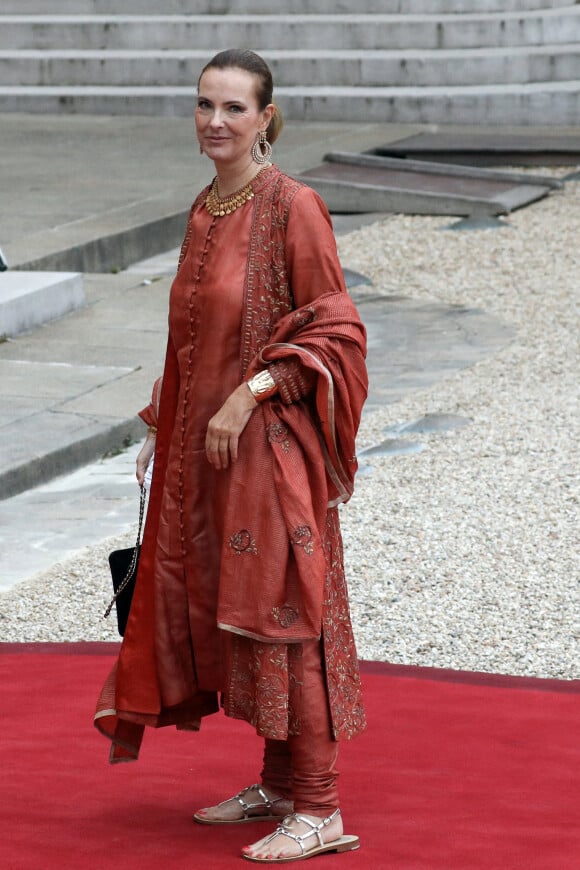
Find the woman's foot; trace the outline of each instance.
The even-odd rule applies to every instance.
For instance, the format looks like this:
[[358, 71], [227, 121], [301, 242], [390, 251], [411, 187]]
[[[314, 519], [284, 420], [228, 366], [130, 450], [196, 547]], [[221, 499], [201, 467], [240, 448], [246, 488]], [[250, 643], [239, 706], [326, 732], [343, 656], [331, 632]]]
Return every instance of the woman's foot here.
[[337, 810], [325, 818], [300, 813], [288, 816], [274, 833], [241, 850], [244, 858], [255, 861], [275, 862], [276, 860], [309, 857], [309, 853], [315, 854], [321, 851], [346, 851], [358, 848], [359, 844], [357, 837], [343, 837], [343, 825], [340, 811]]
[[195, 821], [205, 824], [232, 824], [253, 821], [265, 821], [281, 819], [293, 811], [293, 802], [280, 796], [269, 789], [259, 784], [253, 784], [240, 792], [235, 796], [216, 805], [198, 810], [193, 817]]

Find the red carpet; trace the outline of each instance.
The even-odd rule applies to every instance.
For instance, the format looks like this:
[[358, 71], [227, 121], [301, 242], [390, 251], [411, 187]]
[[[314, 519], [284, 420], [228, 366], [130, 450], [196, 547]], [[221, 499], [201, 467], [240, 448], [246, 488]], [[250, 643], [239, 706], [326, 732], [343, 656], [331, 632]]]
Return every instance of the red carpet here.
[[[360, 835], [361, 852], [312, 858], [313, 869], [387, 868], [394, 870], [568, 870], [580, 867], [580, 684], [455, 673], [368, 663], [363, 668], [370, 725], [366, 735], [341, 748], [342, 804], [347, 832]], [[215, 828], [194, 825], [189, 819], [193, 809], [219, 800], [255, 780], [260, 764], [259, 742], [248, 725], [216, 716], [206, 721], [200, 734], [148, 730], [139, 763], [112, 767], [106, 763], [108, 744], [91, 726], [96, 693], [109, 668], [114, 648], [106, 644], [18, 645], [0, 644], [1, 701], [0, 867], [4, 870], [202, 870], [252, 866], [238, 857], [240, 847], [270, 830], [261, 824]]]

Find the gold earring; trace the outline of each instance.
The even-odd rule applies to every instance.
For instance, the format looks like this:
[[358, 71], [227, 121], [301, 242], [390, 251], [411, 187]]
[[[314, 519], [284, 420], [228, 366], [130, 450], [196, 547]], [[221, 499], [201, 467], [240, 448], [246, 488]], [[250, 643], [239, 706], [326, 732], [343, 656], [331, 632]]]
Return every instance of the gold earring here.
[[266, 131], [259, 131], [251, 150], [252, 156], [254, 161], [259, 164], [266, 164], [271, 160], [272, 154], [272, 145], [267, 141]]

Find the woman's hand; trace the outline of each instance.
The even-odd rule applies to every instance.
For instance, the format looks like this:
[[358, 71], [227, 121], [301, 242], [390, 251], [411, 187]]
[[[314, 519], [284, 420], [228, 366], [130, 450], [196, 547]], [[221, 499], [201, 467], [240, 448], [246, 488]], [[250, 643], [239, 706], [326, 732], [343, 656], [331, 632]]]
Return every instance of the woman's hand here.
[[136, 474], [137, 480], [140, 486], [143, 486], [145, 474], [155, 450], [156, 437], [154, 433], [148, 432], [145, 442], [137, 457], [136, 464]]
[[216, 414], [210, 419], [207, 430], [205, 447], [208, 460], [212, 466], [218, 470], [224, 469], [237, 460], [239, 439], [249, 420], [252, 412], [258, 404], [249, 389], [246, 383], [241, 383], [231, 394]]

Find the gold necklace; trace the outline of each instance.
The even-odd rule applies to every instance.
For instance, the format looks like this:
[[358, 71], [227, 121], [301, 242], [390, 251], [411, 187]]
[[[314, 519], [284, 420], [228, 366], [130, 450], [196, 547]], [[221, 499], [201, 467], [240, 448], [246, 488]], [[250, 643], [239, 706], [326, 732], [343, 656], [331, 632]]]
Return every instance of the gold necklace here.
[[263, 170], [262, 168], [244, 187], [234, 193], [222, 198], [218, 195], [218, 182], [217, 175], [214, 179], [205, 201], [205, 207], [213, 217], [229, 215], [254, 197], [254, 192], [252, 183]]

